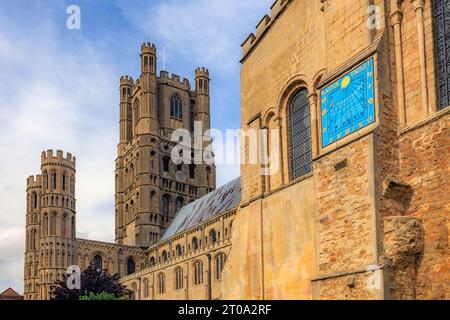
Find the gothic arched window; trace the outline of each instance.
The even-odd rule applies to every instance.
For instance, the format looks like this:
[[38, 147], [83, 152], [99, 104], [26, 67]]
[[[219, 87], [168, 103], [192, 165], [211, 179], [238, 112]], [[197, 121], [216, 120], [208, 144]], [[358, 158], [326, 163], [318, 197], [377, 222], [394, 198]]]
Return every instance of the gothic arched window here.
[[178, 199], [177, 197], [176, 206], [176, 210], [178, 211], [182, 208], [184, 203], [184, 199], [180, 197]]
[[94, 269], [98, 272], [101, 272], [103, 269], [103, 264], [102, 257], [100, 255], [96, 255], [93, 259], [93, 265]]
[[193, 131], [195, 126], [195, 101], [192, 100], [191, 103], [191, 116], [190, 127], [191, 131]]
[[183, 269], [181, 267], [177, 267], [175, 271], [175, 286], [176, 290], [180, 290], [183, 289]]
[[52, 191], [54, 189], [56, 189], [57, 185], [57, 175], [55, 171], [54, 170], [51, 174], [51, 187]]
[[72, 237], [74, 239], [76, 235], [75, 224], [75, 217], [72, 217], [71, 224], [71, 231], [70, 229]]
[[137, 283], [133, 283], [132, 286], [133, 300], [137, 300], [138, 298], [138, 288]]
[[165, 292], [165, 275], [162, 273], [161, 272], [158, 276], [158, 290], [159, 294], [164, 294]]
[[65, 237], [67, 232], [67, 221], [68, 217], [67, 213], [64, 213], [61, 219], [61, 236]]
[[310, 107], [308, 95], [308, 91], [304, 89], [296, 93], [289, 104], [287, 116], [288, 124], [289, 160], [290, 178], [294, 180], [313, 171], [312, 164], [312, 148], [310, 122]]
[[144, 279], [143, 284], [143, 292], [144, 298], [148, 298], [149, 294], [149, 283], [148, 279]]
[[199, 246], [198, 240], [195, 236], [192, 240], [192, 248], [194, 251], [198, 250]]
[[169, 215], [169, 210], [170, 200], [169, 195], [165, 194], [162, 199], [162, 209], [163, 218], [168, 219]]
[[197, 285], [202, 284], [203, 282], [203, 263], [200, 261], [196, 261], [194, 264], [194, 284]]
[[38, 203], [37, 197], [37, 193], [35, 192], [33, 192], [32, 197], [32, 208], [35, 209], [37, 208], [37, 201]]
[[75, 192], [75, 180], [74, 176], [71, 176], [70, 181], [70, 193], [73, 195]]
[[133, 163], [131, 163], [130, 168], [130, 176], [129, 183], [130, 185], [134, 183], [135, 176], [135, 172]]
[[37, 239], [37, 233], [36, 229], [32, 229], [30, 236], [31, 241], [30, 250], [33, 251], [36, 249], [36, 242], [40, 240]]
[[129, 141], [133, 139], [133, 134], [132, 117], [132, 108], [130, 103], [127, 107], [127, 140]]
[[216, 256], [215, 261], [216, 267], [215, 271], [216, 275], [216, 280], [221, 280], [223, 268], [226, 260], [226, 257], [224, 253], [220, 253]]
[[167, 251], [163, 251], [162, 256], [162, 260], [164, 263], [168, 262], [169, 258]]
[[183, 107], [181, 99], [178, 95], [174, 95], [171, 99], [170, 110], [170, 117], [175, 120], [182, 121], [182, 109]]
[[150, 203], [149, 201], [151, 211], [155, 209], [155, 201], [156, 193], [155, 191], [151, 191], [150, 194]]
[[217, 234], [215, 230], [213, 229], [212, 229], [209, 234], [211, 244], [215, 244], [217, 241]]
[[133, 127], [135, 127], [138, 123], [140, 116], [140, 104], [139, 100], [135, 100], [133, 108], [134, 108], [134, 116], [133, 118], [134, 122]]
[[50, 235], [56, 235], [56, 213], [52, 213], [54, 214], [51, 214], [50, 219]]
[[127, 261], [127, 275], [129, 275], [135, 273], [135, 263], [133, 259], [131, 258], [130, 257]]
[[182, 256], [183, 252], [181, 245], [177, 245], [176, 248], [176, 253], [178, 257]]
[[163, 160], [163, 171], [165, 172], [169, 172], [169, 166], [170, 158], [168, 157], [164, 157]]
[[434, 0], [433, 9], [435, 44], [436, 70], [438, 98], [438, 110], [443, 109], [450, 105], [450, 32], [447, 31], [450, 30], [450, 5], [448, 0]]
[[44, 171], [43, 174], [43, 182], [44, 186], [43, 187], [44, 189], [48, 189], [48, 175], [47, 171]]

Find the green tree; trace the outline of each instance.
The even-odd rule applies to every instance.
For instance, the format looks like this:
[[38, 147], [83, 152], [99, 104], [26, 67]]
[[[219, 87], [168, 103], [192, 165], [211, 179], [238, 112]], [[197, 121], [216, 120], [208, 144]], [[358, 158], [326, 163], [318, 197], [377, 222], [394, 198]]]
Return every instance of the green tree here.
[[90, 294], [85, 296], [81, 296], [79, 300], [87, 301], [90, 300], [128, 300], [128, 298], [127, 296], [118, 298], [114, 295], [109, 293], [103, 292], [99, 294], [95, 294], [91, 292]]
[[92, 265], [81, 272], [81, 289], [69, 289], [67, 286], [67, 281], [68, 275], [64, 276], [63, 281], [57, 281], [51, 288], [50, 296], [52, 300], [80, 300], [80, 297], [89, 297], [92, 295], [103, 295], [108, 294], [117, 298], [131, 298], [132, 293], [119, 283], [120, 275], [111, 275], [105, 271], [96, 270]]

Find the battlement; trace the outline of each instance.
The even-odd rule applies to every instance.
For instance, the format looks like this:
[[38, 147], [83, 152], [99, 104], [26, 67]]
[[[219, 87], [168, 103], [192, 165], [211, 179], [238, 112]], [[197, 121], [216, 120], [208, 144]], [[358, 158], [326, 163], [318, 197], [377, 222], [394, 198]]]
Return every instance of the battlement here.
[[199, 68], [197, 68], [195, 72], [196, 78], [203, 77], [210, 79], [209, 78], [209, 70], [207, 68], [203, 67]]
[[37, 176], [32, 175], [27, 178], [27, 189], [34, 188], [40, 188], [42, 185], [42, 180], [41, 175], [35, 175]]
[[51, 150], [44, 151], [42, 152], [41, 157], [41, 164], [44, 165], [61, 165], [68, 166], [75, 170], [76, 162], [76, 158], [71, 155], [73, 154], [69, 153], [68, 153], [64, 157], [64, 152], [61, 150], [57, 150], [55, 155], [54, 151], [50, 149]]
[[127, 75], [120, 77], [120, 85], [123, 86], [132, 86], [134, 85], [134, 81], [133, 78]]
[[160, 75], [159, 80], [165, 82], [171, 82], [171, 83], [183, 86], [185, 89], [190, 88], [190, 84], [188, 79], [186, 78], [184, 78], [181, 80], [180, 76], [175, 74], [170, 74], [169, 72], [165, 71], [160, 71]]
[[271, 7], [271, 16], [266, 14], [262, 19], [256, 26], [256, 36], [253, 32], [247, 37], [241, 45], [243, 54], [242, 59], [243, 61], [253, 49], [259, 42], [272, 25], [286, 8], [293, 0], [276, 0]]
[[143, 43], [141, 47], [141, 54], [151, 54], [156, 55], [157, 50], [155, 44], [148, 42], [147, 43]]

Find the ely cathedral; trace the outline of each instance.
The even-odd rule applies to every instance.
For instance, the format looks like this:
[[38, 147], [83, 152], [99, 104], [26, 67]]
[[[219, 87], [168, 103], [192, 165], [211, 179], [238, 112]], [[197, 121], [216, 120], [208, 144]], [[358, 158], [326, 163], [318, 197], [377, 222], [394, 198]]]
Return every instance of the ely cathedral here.
[[[115, 244], [79, 239], [76, 235], [76, 160], [71, 154], [50, 150], [42, 153], [40, 174], [27, 179], [27, 209], [24, 296], [27, 300], [49, 300], [50, 286], [64, 275], [68, 266], [76, 265], [83, 269], [90, 265], [121, 276], [121, 283], [131, 290], [136, 300], [198, 299], [449, 299], [449, 248], [450, 114], [450, 2], [446, 0], [277, 0], [242, 45], [241, 94], [241, 130], [258, 132], [257, 144], [241, 139], [241, 178], [215, 189], [215, 165], [189, 161], [174, 163], [171, 156], [175, 143], [171, 141], [172, 131], [182, 128], [194, 135], [194, 124], [200, 123], [204, 131], [210, 128], [210, 75], [206, 68], [197, 68], [193, 88], [187, 80], [156, 69], [156, 47], [147, 43], [141, 47], [141, 75], [135, 80], [126, 75], [120, 79], [120, 137], [115, 168]], [[249, 160], [255, 153], [261, 156], [255, 164]], [[193, 145], [190, 159], [199, 151]]]

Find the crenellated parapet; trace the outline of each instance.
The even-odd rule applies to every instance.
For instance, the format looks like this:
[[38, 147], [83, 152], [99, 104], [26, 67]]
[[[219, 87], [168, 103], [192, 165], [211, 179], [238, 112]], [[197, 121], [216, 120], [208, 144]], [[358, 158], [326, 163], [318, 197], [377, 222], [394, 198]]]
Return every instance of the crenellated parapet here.
[[255, 33], [251, 33], [245, 40], [241, 45], [243, 55], [242, 58], [243, 61], [259, 42], [267, 31], [268, 31], [273, 24], [293, 0], [276, 0], [271, 7], [271, 16], [265, 15], [257, 25]]
[[197, 68], [195, 72], [196, 78], [203, 77], [209, 79], [209, 70], [207, 68], [203, 67], [199, 68]]
[[42, 186], [42, 176], [40, 175], [35, 175], [37, 176], [32, 175], [27, 178], [27, 191], [29, 190], [36, 189], [40, 189]]
[[132, 77], [127, 75], [125, 75], [120, 78], [120, 85], [123, 86], [128, 86], [132, 87], [134, 85], [134, 81]]
[[170, 72], [165, 71], [161, 71], [158, 79], [158, 83], [163, 84], [170, 84], [180, 88], [183, 90], [190, 90], [190, 83], [188, 79], [186, 78], [181, 79], [179, 75], [173, 74], [168, 73]]
[[146, 42], [148, 43], [143, 43], [141, 47], [141, 54], [149, 54], [156, 55], [157, 49], [154, 43]]
[[74, 170], [75, 170], [76, 166], [76, 159], [71, 153], [63, 154], [65, 153], [61, 150], [57, 150], [55, 155], [54, 150], [48, 150], [41, 153], [41, 165], [42, 167], [47, 166], [62, 166], [70, 168]]

